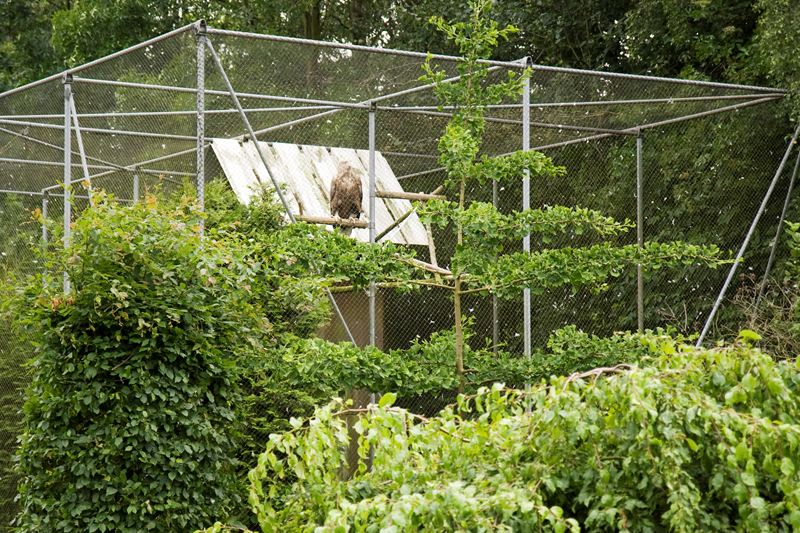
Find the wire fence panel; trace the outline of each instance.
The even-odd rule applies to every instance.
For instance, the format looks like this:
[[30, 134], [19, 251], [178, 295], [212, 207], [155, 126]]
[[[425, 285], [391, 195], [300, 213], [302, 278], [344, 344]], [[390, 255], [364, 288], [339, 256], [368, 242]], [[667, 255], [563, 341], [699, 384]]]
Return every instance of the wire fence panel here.
[[[567, 169], [564, 178], [532, 179], [530, 201], [532, 208], [560, 205], [588, 207], [622, 220], [636, 220], [637, 136], [642, 138], [644, 241], [681, 241], [716, 244], [724, 250], [737, 250], [787, 146], [787, 121], [780, 93], [758, 88], [708, 85], [558, 69], [534, 69], [531, 79], [530, 144]], [[437, 154], [438, 141], [453, 110], [439, 106], [430, 87], [420, 80], [425, 56], [388, 51], [210, 31], [208, 37], [259, 141], [330, 148], [331, 154], [347, 150], [369, 150], [369, 106], [376, 111], [375, 145], [405, 192], [432, 193], [445, 179]], [[190, 29], [72, 73], [72, 92], [83, 148], [81, 152], [74, 120], [71, 142], [73, 220], [90, 202], [81, 156], [85, 156], [92, 192], [103, 189], [125, 203], [154, 191], [185, 192], [197, 186], [197, 34]], [[63, 225], [64, 87], [59, 78], [0, 97], [0, 272], [4, 277], [40, 274], [43, 267], [34, 249], [42, 242], [41, 213], [55, 229]], [[552, 330], [571, 324], [597, 336], [638, 327], [636, 268], [627, 268], [609, 282], [605, 291], [557, 289], [532, 298], [531, 341], [535, 351], [544, 347]], [[727, 272], [691, 267], [644, 273], [644, 324], [647, 329], [670, 325], [685, 333], [700, 330]], [[427, 287], [407, 293], [380, 288], [376, 299], [375, 344], [384, 349], [403, 348], [454, 326], [452, 293], [440, 288]], [[30, 341], [8, 321], [0, 321], [0, 410], [0, 522], [14, 517], [16, 484], [11, 465], [21, 421], [21, 399], [28, 377], [24, 363], [34, 352]], [[465, 297], [463, 304], [474, 348], [490, 346], [522, 357], [525, 335], [521, 289], [518, 297], [494, 301], [490, 295]], [[228, 180], [211, 146], [215, 139], [235, 139], [248, 144], [248, 130], [210, 53], [205, 51], [205, 180]], [[488, 108], [482, 154], [501, 155], [523, 148], [522, 96]], [[318, 333], [333, 341], [348, 341], [348, 329], [359, 346], [370, 342], [369, 301], [365, 290], [334, 294], [340, 311]], [[763, 273], [788, 184], [790, 168], [783, 175], [740, 268], [743, 275], [729, 295]], [[521, 184], [470, 186], [467, 201], [494, 202], [504, 214], [521, 209], [523, 201]], [[447, 269], [457, 241], [451, 230], [431, 228], [432, 246], [412, 246], [417, 258]], [[454, 391], [401, 399], [403, 405], [430, 415], [454, 399]], [[591, 235], [570, 235], [545, 243], [532, 236], [532, 252], [559, 246], [587, 246], [600, 241]], [[320, 177], [327, 171], [311, 158], [300, 158], [282, 172]], [[717, 319], [715, 332], [722, 335], [738, 327], [737, 308], [727, 305]], [[458, 75], [454, 60], [436, 57], [430, 61], [452, 78]], [[516, 65], [492, 64], [489, 80], [502, 81]], [[636, 244], [635, 229], [613, 240], [616, 244]], [[299, 215], [311, 209], [290, 198]], [[521, 251], [522, 242], [508, 242], [507, 251]], [[361, 172], [367, 176], [370, 162], [361, 157]], [[779, 247], [779, 260], [787, 253]]]

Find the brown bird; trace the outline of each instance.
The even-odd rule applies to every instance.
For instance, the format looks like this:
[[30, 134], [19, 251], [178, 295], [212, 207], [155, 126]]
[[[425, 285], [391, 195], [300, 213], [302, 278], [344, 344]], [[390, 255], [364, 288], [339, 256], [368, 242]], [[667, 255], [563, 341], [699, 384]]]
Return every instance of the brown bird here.
[[[337, 174], [332, 181], [330, 191], [330, 203], [332, 216], [344, 219], [358, 219], [363, 211], [362, 206], [362, 186], [360, 177], [355, 169], [346, 161], [340, 161], [337, 170]], [[352, 232], [353, 227], [339, 228], [343, 234], [348, 235]]]

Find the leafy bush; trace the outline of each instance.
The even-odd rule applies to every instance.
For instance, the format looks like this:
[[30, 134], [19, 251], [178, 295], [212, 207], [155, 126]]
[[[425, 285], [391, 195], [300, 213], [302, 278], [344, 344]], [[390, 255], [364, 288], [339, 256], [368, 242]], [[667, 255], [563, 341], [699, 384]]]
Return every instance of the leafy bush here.
[[[250, 499], [262, 530], [330, 531], [378, 529], [396, 531], [487, 530], [516, 531], [540, 530], [715, 531], [736, 529], [745, 531], [790, 530], [800, 527], [800, 408], [800, 371], [794, 362], [775, 363], [769, 356], [745, 344], [707, 351], [663, 343], [662, 353], [650, 367], [619, 367], [558, 378], [527, 393], [496, 386], [463, 398], [436, 418], [427, 419], [391, 405], [395, 395], [387, 393], [377, 406], [353, 410], [338, 400], [319, 410], [310, 421], [293, 420], [290, 432], [273, 436], [251, 474]], [[355, 476], [344, 481], [339, 474], [349, 437], [343, 414], [360, 415], [354, 429], [361, 435], [360, 462]], [[288, 491], [279, 485], [282, 479], [294, 479]]]
[[157, 208], [152, 197], [146, 203], [123, 208], [102, 201], [84, 213], [74, 225], [71, 246], [57, 256], [55, 272], [67, 271], [73, 289], [64, 296], [59, 275], [43, 288], [39, 277], [29, 287], [23, 312], [33, 337], [39, 339], [32, 368], [34, 374], [25, 405], [25, 429], [19, 454], [22, 479], [20, 490], [22, 510], [17, 523], [23, 530], [96, 531], [183, 530], [207, 522], [210, 517], [227, 516], [236, 481], [233, 434], [234, 412], [238, 401], [235, 360], [257, 342], [261, 326], [242, 282], [253, 271], [244, 251], [233, 243], [200, 238], [193, 223], [197, 215], [187, 203], [169, 213]]

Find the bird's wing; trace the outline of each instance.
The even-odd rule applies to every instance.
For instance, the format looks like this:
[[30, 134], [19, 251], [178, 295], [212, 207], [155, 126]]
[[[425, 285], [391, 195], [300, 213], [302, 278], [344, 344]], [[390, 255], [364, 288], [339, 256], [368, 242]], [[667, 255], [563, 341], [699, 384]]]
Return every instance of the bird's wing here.
[[357, 189], [358, 195], [358, 208], [359, 214], [363, 213], [363, 209], [362, 205], [363, 199], [363, 189], [361, 179], [357, 177], [357, 181], [358, 185]]
[[338, 210], [338, 197], [340, 186], [341, 179], [338, 175], [331, 181], [330, 196], [330, 207], [331, 215], [335, 215]]

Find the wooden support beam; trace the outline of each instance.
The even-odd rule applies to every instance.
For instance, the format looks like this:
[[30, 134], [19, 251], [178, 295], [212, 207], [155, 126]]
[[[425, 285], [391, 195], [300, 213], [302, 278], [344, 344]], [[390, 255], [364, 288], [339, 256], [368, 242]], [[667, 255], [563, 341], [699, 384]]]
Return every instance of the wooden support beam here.
[[357, 228], [368, 228], [368, 222], [363, 220], [355, 219], [344, 219], [336, 217], [315, 216], [307, 215], [295, 215], [296, 220], [315, 224], [319, 224]]
[[382, 198], [388, 198], [401, 199], [415, 201], [442, 200], [446, 199], [446, 196], [437, 194], [414, 193], [402, 191], [378, 191], [375, 196]]
[[[391, 224], [386, 228], [379, 233], [376, 237], [376, 242], [380, 240], [384, 237], [395, 228], [404, 222], [415, 210], [413, 207], [412, 208], [399, 217]], [[435, 196], [439, 193], [444, 190], [444, 186], [438, 186], [429, 196]]]

